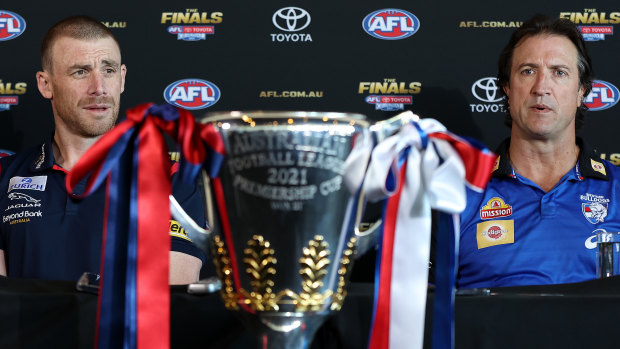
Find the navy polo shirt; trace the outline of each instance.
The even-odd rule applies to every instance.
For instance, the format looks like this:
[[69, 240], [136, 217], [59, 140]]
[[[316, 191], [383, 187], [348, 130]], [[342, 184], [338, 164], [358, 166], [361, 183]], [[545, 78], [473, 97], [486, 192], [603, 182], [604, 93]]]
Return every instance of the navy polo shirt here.
[[569, 283], [590, 280], [596, 278], [596, 233], [600, 231], [620, 231], [620, 168], [602, 159], [579, 140], [580, 153], [576, 166], [559, 180], [554, 188], [546, 192], [533, 182], [515, 172], [510, 165], [507, 154], [509, 143], [507, 139], [497, 151], [499, 156], [490, 181], [483, 194], [468, 189], [467, 206], [461, 217], [458, 287], [463, 288], [513, 286]]
[[[55, 163], [50, 138], [42, 144], [12, 156], [1, 158], [0, 163], [0, 207], [3, 216], [0, 224], [0, 249], [4, 250], [8, 276], [13, 277], [65, 280], [77, 280], [83, 272], [99, 273], [104, 219], [105, 185], [101, 185], [95, 192], [81, 200], [68, 195], [65, 185], [66, 171]], [[184, 185], [174, 174], [173, 179], [173, 192], [175, 197], [198, 224], [205, 224], [202, 196], [196, 186]], [[205, 261], [205, 255], [184, 233], [175, 222], [171, 220], [170, 233], [172, 240], [172, 250], [192, 255]], [[85, 182], [81, 182], [75, 190], [79, 193], [84, 191]]]

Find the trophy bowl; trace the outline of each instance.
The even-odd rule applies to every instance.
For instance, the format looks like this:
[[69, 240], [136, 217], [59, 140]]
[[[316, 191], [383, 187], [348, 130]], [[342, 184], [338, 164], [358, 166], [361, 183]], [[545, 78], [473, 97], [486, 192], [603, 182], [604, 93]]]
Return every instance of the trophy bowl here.
[[348, 279], [358, 244], [369, 235], [360, 233], [359, 225], [363, 207], [361, 185], [372, 143], [368, 123], [363, 115], [331, 112], [257, 111], [210, 113], [199, 122], [213, 124], [225, 144], [226, 156], [218, 178], [204, 178], [207, 203], [207, 215], [211, 226], [211, 255], [222, 284], [221, 295], [227, 309], [238, 312], [248, 329], [257, 335], [261, 348], [306, 348], [327, 315], [340, 309], [345, 299]]

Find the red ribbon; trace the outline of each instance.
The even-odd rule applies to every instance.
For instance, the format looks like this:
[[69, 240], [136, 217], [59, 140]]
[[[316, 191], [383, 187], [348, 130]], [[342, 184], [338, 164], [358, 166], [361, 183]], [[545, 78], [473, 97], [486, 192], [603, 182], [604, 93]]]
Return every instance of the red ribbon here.
[[[167, 105], [155, 106], [150, 102], [127, 111], [127, 118], [107, 133], [86, 152], [66, 178], [67, 191], [71, 194], [79, 182], [87, 178], [86, 192], [81, 196], [86, 196], [98, 187], [120, 165], [125, 149], [131, 147], [134, 140], [136, 146], [132, 154], [133, 169], [130, 178], [118, 178], [118, 181], [131, 181], [131, 197], [127, 212], [120, 212], [130, 217], [109, 217], [108, 212], [116, 208], [108, 207], [109, 197], [115, 195], [108, 190], [105, 209], [107, 230], [112, 223], [128, 228], [129, 234], [127, 252], [127, 278], [125, 304], [120, 304], [119, 297], [106, 299], [111, 309], [101, 305], [106, 294], [106, 278], [117, 283], [118, 279], [111, 276], [115, 268], [103, 269], [106, 264], [115, 265], [111, 259], [116, 255], [107, 253], [105, 240], [103, 244], [101, 271], [102, 276], [98, 312], [98, 335], [122, 336], [124, 338], [98, 338], [99, 347], [113, 348], [124, 347], [145, 349], [170, 348], [170, 310], [169, 267], [170, 237], [168, 233], [170, 214], [168, 197], [171, 193], [170, 164], [162, 131], [177, 140], [181, 156], [180, 176], [186, 181], [193, 181], [204, 164], [212, 177], [216, 176], [224, 154], [224, 145], [212, 125], [196, 124], [194, 118], [188, 111]], [[119, 176], [111, 176], [112, 188], [120, 188], [114, 178]], [[124, 316], [109, 316], [108, 312], [124, 312]], [[131, 232], [133, 228], [137, 231], [133, 243]], [[125, 324], [114, 323], [124, 317]], [[104, 317], [107, 322], [104, 326], [99, 320]], [[110, 238], [104, 230], [104, 240]], [[118, 208], [128, 203], [120, 202]], [[121, 227], [119, 234], [125, 233]]]

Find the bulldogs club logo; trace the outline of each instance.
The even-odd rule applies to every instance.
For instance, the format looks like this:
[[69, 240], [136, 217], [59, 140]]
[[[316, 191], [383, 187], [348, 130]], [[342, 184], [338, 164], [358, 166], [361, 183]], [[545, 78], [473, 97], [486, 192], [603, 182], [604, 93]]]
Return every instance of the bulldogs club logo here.
[[383, 9], [371, 13], [364, 18], [362, 25], [366, 33], [376, 38], [386, 40], [397, 40], [409, 37], [416, 33], [420, 27], [420, 22], [416, 16], [409, 12], [398, 9]]
[[584, 216], [591, 224], [595, 224], [604, 222], [608, 212], [608, 207], [610, 199], [600, 195], [587, 193], [580, 196], [580, 200], [582, 200], [582, 212]]
[[582, 211], [585, 217], [590, 223], [595, 224], [603, 222], [607, 215], [607, 205], [603, 203], [597, 202], [593, 202], [591, 203], [582, 203]]
[[592, 90], [588, 96], [584, 98], [583, 102], [587, 106], [590, 111], [595, 111], [604, 110], [613, 107], [617, 103], [620, 98], [620, 94], [618, 88], [610, 83], [605, 81], [599, 80], [593, 80], [592, 86]]
[[214, 84], [208, 81], [197, 79], [185, 79], [174, 82], [167, 87], [164, 92], [164, 97], [167, 102], [173, 105], [189, 110], [195, 110], [209, 107], [215, 104], [219, 99], [221, 95], [219, 88]]
[[15, 13], [8, 11], [0, 10], [0, 41], [5, 41], [13, 39], [19, 36], [25, 31], [26, 27], [26, 23], [24, 19], [19, 15]]

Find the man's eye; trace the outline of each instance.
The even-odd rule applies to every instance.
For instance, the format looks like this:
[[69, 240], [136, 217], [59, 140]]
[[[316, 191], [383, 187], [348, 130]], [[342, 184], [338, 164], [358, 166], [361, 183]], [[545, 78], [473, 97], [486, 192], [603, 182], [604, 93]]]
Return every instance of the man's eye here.
[[82, 70], [78, 70], [74, 72], [73, 75], [76, 76], [82, 76], [86, 74], [86, 71]]
[[522, 72], [523, 75], [532, 75], [534, 72], [534, 70], [532, 69], [524, 69]]
[[116, 69], [112, 68], [106, 68], [105, 71], [107, 74], [114, 74], [116, 71]]
[[566, 71], [561, 70], [557, 70], [559, 71], [556, 71], [556, 75], [562, 77], [563, 77], [568, 75]]

